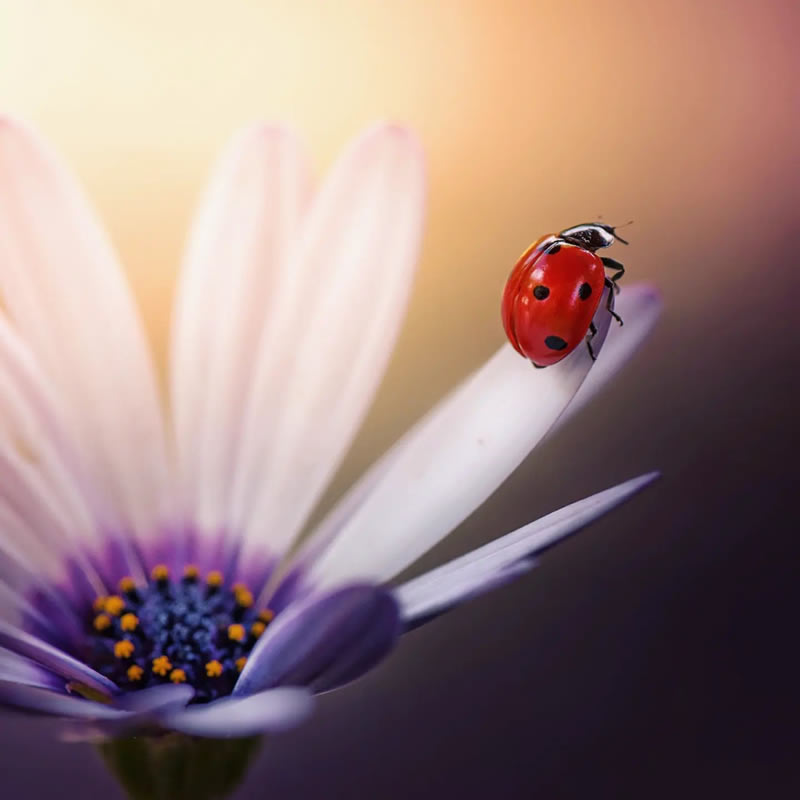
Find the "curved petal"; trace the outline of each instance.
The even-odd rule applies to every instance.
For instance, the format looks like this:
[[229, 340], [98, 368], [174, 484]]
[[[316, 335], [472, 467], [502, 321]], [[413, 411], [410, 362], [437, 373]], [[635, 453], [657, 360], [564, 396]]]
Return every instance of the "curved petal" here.
[[320, 685], [330, 687], [349, 679], [355, 665], [376, 663], [374, 654], [384, 655], [391, 649], [399, 632], [397, 605], [391, 593], [382, 587], [357, 584], [310, 597], [292, 606], [276, 618], [254, 648], [234, 689], [233, 695], [246, 695], [279, 685], [308, 685], [319, 679]]
[[[536, 370], [509, 345], [505, 345], [483, 366], [432, 411], [392, 448], [397, 454], [378, 483], [339, 531], [331, 545], [311, 565], [310, 585], [325, 585], [355, 578], [382, 581], [390, 579], [449, 533], [496, 490], [548, 431], [575, 394], [593, 364], [587, 350], [582, 347], [554, 366]], [[599, 352], [611, 319], [602, 304], [596, 320], [598, 328], [595, 351]]]
[[62, 717], [90, 720], [123, 720], [132, 716], [129, 712], [104, 704], [43, 688], [0, 680], [0, 705]]
[[214, 738], [246, 737], [268, 732], [279, 732], [300, 725], [313, 711], [313, 698], [306, 689], [283, 687], [240, 698], [227, 698], [205, 705], [196, 705], [181, 711], [160, 715], [159, 723], [164, 728], [195, 736]]
[[635, 495], [659, 477], [659, 472], [646, 474], [567, 506], [402, 585], [394, 591], [401, 608], [402, 619], [407, 629], [414, 627], [463, 602], [528, 571], [533, 565], [532, 556], [537, 555], [585, 527]]
[[64, 680], [36, 663], [13, 652], [0, 648], [0, 681], [24, 684], [41, 688], [64, 690]]
[[301, 237], [289, 256], [275, 302], [276, 314], [269, 320], [256, 357], [253, 389], [242, 429], [243, 447], [237, 467], [234, 495], [234, 525], [245, 528], [245, 559], [268, 544], [275, 555], [282, 555], [291, 544], [343, 456], [367, 410], [389, 358], [403, 316], [413, 276], [422, 229], [425, 183], [422, 155], [416, 140], [404, 128], [380, 124], [360, 137], [339, 160], [310, 208]]
[[151, 687], [121, 695], [114, 699], [114, 708], [143, 715], [158, 712], [170, 712], [184, 708], [195, 695], [195, 689], [186, 684], [178, 685], [166, 684]]
[[[0, 317], [0, 424], [6, 428], [10, 446], [23, 452], [27, 461], [35, 464], [53, 494], [60, 498], [62, 513], [71, 533], [71, 541], [80, 543], [87, 547], [96, 547], [99, 540], [98, 519], [110, 519], [110, 513], [96, 488], [91, 486], [83, 474], [80, 458], [62, 417], [62, 411], [52, 386], [41, 370], [31, 350], [6, 320]], [[50, 537], [56, 545], [64, 543], [61, 537]]]
[[296, 236], [310, 195], [310, 171], [302, 144], [292, 132], [277, 126], [256, 125], [240, 133], [226, 149], [217, 166], [193, 226], [178, 291], [172, 337], [171, 371], [172, 401], [181, 480], [187, 512], [202, 529], [216, 534], [228, 520], [230, 483], [237, 451], [242, 445], [239, 427], [251, 386], [253, 361], [265, 319], [275, 314], [282, 298], [276, 290], [287, 249]]
[[0, 620], [0, 646], [20, 655], [28, 658], [67, 679], [78, 682], [107, 695], [117, 694], [119, 690], [114, 683], [86, 665], [60, 650], [33, 636], [20, 630], [6, 622]]
[[2, 118], [0, 122], [0, 289], [9, 316], [30, 346], [46, 375], [60, 393], [66, 422], [75, 432], [88, 475], [115, 506], [118, 526], [150, 533], [167, 515], [169, 486], [163, 423], [152, 365], [138, 316], [109, 241], [99, 226], [81, 191], [48, 148], [33, 133], [17, 122]]
[[551, 433], [568, 421], [579, 411], [590, 403], [593, 398], [604, 388], [635, 353], [652, 331], [662, 311], [661, 295], [655, 287], [644, 284], [636, 284], [629, 286], [625, 286], [615, 300], [615, 308], [624, 321], [624, 326], [612, 325], [603, 348], [602, 354], [554, 427]]

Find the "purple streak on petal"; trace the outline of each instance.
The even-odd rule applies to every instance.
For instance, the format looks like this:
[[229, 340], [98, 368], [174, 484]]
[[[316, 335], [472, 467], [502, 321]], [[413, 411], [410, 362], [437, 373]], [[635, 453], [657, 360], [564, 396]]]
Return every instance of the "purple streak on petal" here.
[[243, 698], [227, 698], [204, 705], [196, 705], [181, 711], [158, 715], [162, 727], [194, 736], [214, 738], [230, 738], [245, 737], [267, 732], [278, 732], [290, 729], [307, 719], [313, 709], [313, 698], [307, 690], [297, 688], [283, 687], [262, 692]]
[[[260, 598], [269, 580], [274, 572], [276, 564], [276, 560], [265, 556], [259, 559], [251, 558], [248, 564], [239, 564], [237, 571], [235, 574], [236, 580], [243, 582], [250, 588], [256, 598]], [[271, 610], [277, 614], [279, 610], [270, 605]], [[236, 545], [238, 550], [238, 542]]]
[[406, 583], [395, 589], [395, 596], [401, 608], [402, 617], [407, 628], [417, 627], [417, 620], [428, 619], [491, 587], [493, 580], [503, 582], [502, 575], [515, 564], [543, 552], [632, 497], [659, 477], [659, 473], [648, 473], [565, 507]]
[[31, 659], [58, 674], [70, 679], [86, 685], [103, 693], [112, 695], [118, 693], [118, 687], [111, 681], [81, 662], [42, 640], [18, 629], [7, 623], [0, 620], [0, 646]]
[[0, 705], [57, 716], [84, 719], [122, 720], [129, 716], [129, 712], [79, 697], [65, 694], [37, 687], [6, 681], [0, 681]]
[[77, 610], [90, 607], [92, 602], [97, 595], [96, 590], [88, 579], [81, 563], [76, 559], [69, 559], [66, 565], [66, 580], [60, 585], [60, 589], [66, 598], [71, 608]]
[[279, 615], [256, 645], [233, 691], [236, 696], [246, 695], [279, 685], [305, 686], [329, 669], [335, 672], [340, 658], [345, 665], [358, 662], [363, 642], [368, 656], [375, 648], [375, 641], [386, 641], [387, 652], [396, 634], [398, 609], [392, 594], [384, 588], [368, 584], [355, 584], [307, 598]]
[[[23, 615], [21, 627], [26, 631], [52, 645], [69, 653], [73, 653], [78, 645], [84, 638], [85, 632], [78, 617], [72, 608], [62, 596], [35, 590], [28, 596], [28, 602], [38, 611], [37, 615]], [[43, 625], [39, 619], [44, 616], [49, 624]]]

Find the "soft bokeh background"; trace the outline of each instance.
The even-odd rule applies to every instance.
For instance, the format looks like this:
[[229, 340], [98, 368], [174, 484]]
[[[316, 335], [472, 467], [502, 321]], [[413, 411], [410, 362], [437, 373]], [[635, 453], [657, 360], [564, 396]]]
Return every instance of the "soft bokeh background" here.
[[[666, 476], [655, 489], [550, 555], [532, 576], [414, 633], [387, 664], [360, 683], [323, 699], [316, 719], [298, 732], [270, 741], [239, 797], [615, 797], [798, 796], [796, 670], [789, 664], [797, 629], [797, 460], [798, 136], [798, 5], [790, 0], [524, 1], [341, 0], [329, 2], [256, 0], [107, 2], [103, 0], [0, 0], [0, 106], [29, 118], [67, 157], [92, 195], [124, 258], [162, 367], [177, 266], [187, 222], [214, 155], [237, 127], [259, 117], [288, 120], [304, 133], [322, 171], [349, 137], [375, 117], [403, 119], [418, 130], [431, 161], [430, 215], [421, 266], [404, 332], [379, 398], [332, 491], [332, 497], [444, 392], [502, 343], [498, 304], [503, 280], [519, 252], [537, 235], [598, 216], [615, 223], [630, 220], [626, 281], [649, 280], [663, 289], [667, 314], [652, 341], [603, 398], [534, 454], [485, 507], [423, 562], [429, 566], [588, 493], [657, 466]], [[49, 743], [32, 721], [0, 719], [0, 786], [9, 796], [116, 797], [118, 792], [89, 747]]]

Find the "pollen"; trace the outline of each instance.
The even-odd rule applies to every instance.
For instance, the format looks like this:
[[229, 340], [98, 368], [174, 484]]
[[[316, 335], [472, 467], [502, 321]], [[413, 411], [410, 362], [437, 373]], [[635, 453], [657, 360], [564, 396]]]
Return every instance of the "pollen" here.
[[265, 609], [260, 612], [258, 616], [259, 620], [268, 625], [274, 618], [274, 612], [269, 609]]
[[94, 619], [93, 624], [94, 629], [98, 631], [103, 631], [109, 628], [111, 624], [111, 618], [106, 613], [102, 613], [97, 615]]
[[251, 626], [250, 631], [252, 635], [256, 638], [258, 638], [262, 635], [266, 628], [266, 624], [260, 621], [255, 621]]
[[151, 576], [154, 581], [165, 581], [169, 579], [169, 570], [166, 565], [162, 564], [154, 566], [151, 572]]
[[122, 578], [119, 582], [118, 586], [121, 592], [125, 593], [129, 593], [135, 590], [136, 586], [135, 582], [132, 577], [128, 576]]
[[229, 639], [233, 641], [242, 642], [246, 639], [246, 632], [243, 625], [237, 623], [228, 626], [227, 631]]
[[223, 583], [223, 574], [219, 571], [215, 570], [208, 573], [206, 580], [207, 584], [212, 587], [220, 587]]
[[235, 590], [235, 598], [238, 605], [242, 608], [248, 608], [252, 607], [254, 601], [253, 594], [245, 587], [241, 587]]
[[176, 684], [186, 682], [187, 678], [186, 673], [183, 669], [175, 669], [169, 674], [170, 681]]
[[197, 566], [193, 565], [186, 565], [183, 571], [183, 575], [185, 579], [192, 580], [196, 580], [199, 575], [199, 570]]
[[172, 664], [167, 656], [159, 656], [152, 661], [152, 669], [154, 673], [163, 677], [167, 675], [172, 670]]
[[130, 640], [122, 640], [114, 644], [114, 654], [116, 658], [121, 659], [129, 658], [133, 653], [135, 649], [135, 645]]
[[119, 616], [124, 609], [126, 605], [125, 601], [120, 596], [115, 595], [107, 598], [105, 602], [105, 611], [113, 616]]
[[107, 599], [107, 596], [101, 595], [97, 596], [93, 603], [93, 610], [96, 612], [100, 612], [104, 610]]
[[206, 673], [208, 677], [219, 677], [223, 671], [223, 667], [221, 663], [217, 660], [213, 660], [205, 664]]
[[246, 656], [243, 656], [235, 660], [235, 664], [238, 672], [242, 672], [248, 660]]
[[130, 681], [135, 682], [141, 680], [144, 672], [143, 668], [140, 666], [135, 664], [128, 667], [127, 672], [127, 676]]
[[124, 631], [135, 631], [139, 623], [139, 619], [134, 613], [126, 613], [121, 617], [120, 622], [121, 629]]

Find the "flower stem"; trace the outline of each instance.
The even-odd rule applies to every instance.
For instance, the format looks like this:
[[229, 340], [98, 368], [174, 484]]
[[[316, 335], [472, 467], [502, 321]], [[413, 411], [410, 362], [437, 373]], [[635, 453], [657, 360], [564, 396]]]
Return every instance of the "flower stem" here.
[[230, 796], [244, 778], [249, 765], [261, 747], [261, 737], [221, 740], [190, 737], [179, 734], [169, 734], [158, 738], [145, 736], [111, 740], [98, 745], [98, 749], [107, 766], [120, 782], [131, 800], [222, 800]]

